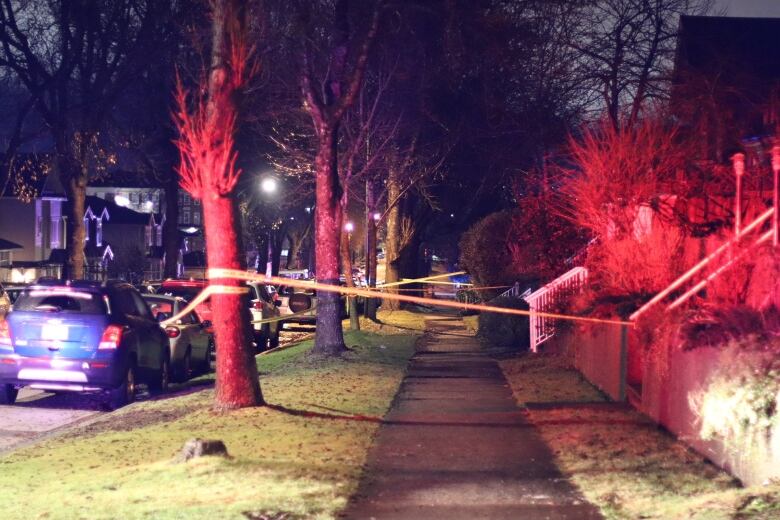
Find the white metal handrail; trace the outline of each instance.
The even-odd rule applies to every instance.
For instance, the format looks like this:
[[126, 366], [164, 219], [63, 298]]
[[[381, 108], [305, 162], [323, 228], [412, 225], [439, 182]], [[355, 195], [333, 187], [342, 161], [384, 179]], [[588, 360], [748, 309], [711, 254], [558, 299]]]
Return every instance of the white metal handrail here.
[[770, 208], [760, 215], [749, 225], [744, 228], [732, 238], [720, 246], [712, 253], [703, 259], [685, 273], [675, 280], [666, 288], [660, 292], [631, 315], [629, 318], [633, 322], [648, 310], [690, 279], [719, 256], [731, 248], [746, 235], [753, 231], [774, 214], [774, 208]]
[[555, 329], [554, 320], [534, 313], [549, 311], [565, 297], [570, 296], [573, 292], [581, 290], [587, 279], [588, 271], [585, 267], [579, 266], [570, 270], [551, 282], [540, 288], [524, 298], [529, 305], [530, 314], [530, 348], [532, 352], [537, 352], [540, 345], [555, 335]]

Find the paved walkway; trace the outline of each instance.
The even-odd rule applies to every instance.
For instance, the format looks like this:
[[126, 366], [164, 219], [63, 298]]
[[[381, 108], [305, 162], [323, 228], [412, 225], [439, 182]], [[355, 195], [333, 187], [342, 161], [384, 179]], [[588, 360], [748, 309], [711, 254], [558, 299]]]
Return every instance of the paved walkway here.
[[457, 318], [443, 317], [428, 321], [429, 336], [425, 338], [412, 360], [395, 402], [379, 432], [369, 457], [367, 470], [359, 489], [344, 514], [345, 518], [367, 519], [587, 519], [600, 518], [595, 508], [583, 500], [569, 482], [562, 477], [552, 460], [552, 455], [535, 430], [524, 418], [496, 361], [481, 351], [478, 341], [467, 335], [461, 321]]

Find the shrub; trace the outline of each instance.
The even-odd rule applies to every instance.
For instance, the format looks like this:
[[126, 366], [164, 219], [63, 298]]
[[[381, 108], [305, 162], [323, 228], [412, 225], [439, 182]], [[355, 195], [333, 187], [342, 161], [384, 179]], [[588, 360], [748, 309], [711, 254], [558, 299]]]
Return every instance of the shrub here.
[[512, 215], [508, 212], [498, 212], [489, 215], [476, 223], [462, 235], [459, 246], [461, 251], [459, 263], [460, 267], [468, 271], [477, 285], [483, 286], [512, 285], [516, 280], [517, 274], [513, 266], [511, 254], [507, 246], [510, 240], [512, 227]]
[[[524, 316], [487, 312], [483, 312], [479, 315], [478, 324], [478, 335], [496, 346], [505, 347], [512, 347], [522, 350], [528, 350], [530, 345], [529, 316]], [[529, 310], [528, 303], [519, 298], [501, 297], [488, 302], [492, 305], [501, 307], [524, 310]]]

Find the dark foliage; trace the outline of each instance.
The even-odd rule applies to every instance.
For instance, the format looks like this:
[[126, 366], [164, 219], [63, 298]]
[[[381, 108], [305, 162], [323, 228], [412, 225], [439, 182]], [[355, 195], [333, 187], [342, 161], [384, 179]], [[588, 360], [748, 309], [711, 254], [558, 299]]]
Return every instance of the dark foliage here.
[[[495, 345], [501, 347], [512, 347], [522, 351], [529, 350], [530, 341], [529, 316], [524, 316], [487, 312], [482, 312], [478, 319], [478, 324], [479, 335]], [[507, 297], [501, 297], [490, 301], [489, 304], [500, 307], [524, 310], [529, 310], [529, 306], [523, 299]]]

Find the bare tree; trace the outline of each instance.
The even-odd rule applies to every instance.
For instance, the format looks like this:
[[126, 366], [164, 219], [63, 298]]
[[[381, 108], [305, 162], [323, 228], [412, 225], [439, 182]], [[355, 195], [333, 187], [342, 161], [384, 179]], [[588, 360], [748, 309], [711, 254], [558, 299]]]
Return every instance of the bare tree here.
[[594, 98], [600, 98], [600, 103], [593, 106], [599, 111], [604, 110], [613, 126], [617, 127], [621, 124], [634, 125], [644, 114], [649, 101], [668, 98], [671, 84], [670, 80], [679, 19], [681, 14], [704, 14], [711, 8], [712, 0], [597, 0], [583, 4], [576, 21], [581, 30], [571, 35], [570, 45], [580, 53], [578, 76], [588, 87]]
[[[234, 134], [239, 116], [237, 102], [243, 88], [256, 69], [246, 38], [246, 9], [242, 0], [214, 0], [212, 4], [212, 39], [210, 67], [197, 92], [190, 97], [180, 81], [176, 92], [177, 108], [175, 120], [180, 136], [177, 142], [181, 156], [181, 184], [194, 198], [202, 200], [209, 269], [245, 269], [241, 255], [239, 223], [235, 198], [232, 194], [241, 172], [236, 166], [237, 154], [234, 148]], [[257, 370], [250, 348], [248, 304], [239, 280], [224, 276], [211, 276], [211, 284], [221, 288], [211, 296], [216, 340], [218, 344], [216, 406], [219, 410], [258, 405], [262, 402]]]
[[168, 6], [164, 2], [119, 0], [100, 2], [88, 1], [17, 2], [4, 0], [0, 4], [0, 65], [13, 72], [26, 89], [29, 96], [27, 103], [38, 113], [48, 128], [54, 144], [56, 168], [70, 199], [71, 213], [67, 221], [69, 242], [68, 273], [71, 278], [82, 278], [84, 274], [84, 200], [91, 169], [102, 143], [104, 124], [119, 96], [146, 65], [148, 56], [155, 47], [159, 23], [168, 17]]

